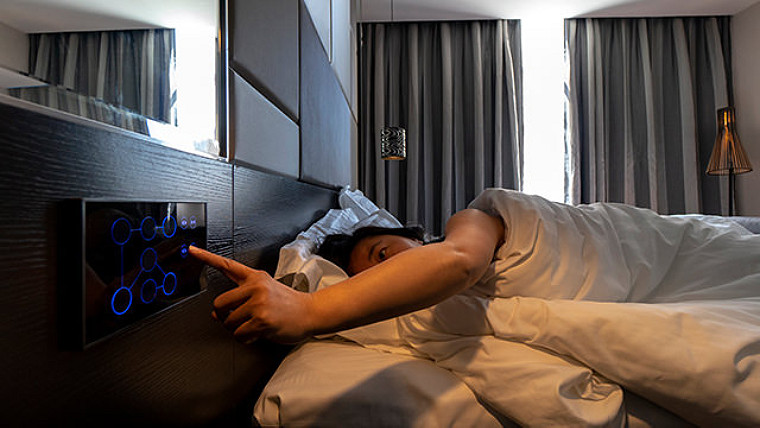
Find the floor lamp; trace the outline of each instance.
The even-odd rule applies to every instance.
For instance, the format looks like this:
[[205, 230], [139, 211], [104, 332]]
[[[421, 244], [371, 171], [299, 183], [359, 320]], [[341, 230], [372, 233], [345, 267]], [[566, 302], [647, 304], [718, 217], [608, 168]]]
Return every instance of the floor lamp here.
[[752, 167], [746, 153], [741, 144], [736, 128], [735, 112], [733, 107], [722, 108], [717, 111], [718, 131], [715, 143], [706, 172], [709, 175], [729, 175], [729, 216], [735, 215], [734, 211], [735, 175], [752, 171]]

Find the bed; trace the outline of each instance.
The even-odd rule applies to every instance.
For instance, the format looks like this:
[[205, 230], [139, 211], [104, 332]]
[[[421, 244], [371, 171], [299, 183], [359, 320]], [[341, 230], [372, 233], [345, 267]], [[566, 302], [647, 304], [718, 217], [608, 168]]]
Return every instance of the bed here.
[[[757, 425], [758, 418], [760, 333], [758, 292], [753, 297], [732, 299], [730, 307], [711, 299], [688, 303], [664, 302], [660, 305], [521, 298], [483, 300], [474, 295], [455, 296], [432, 308], [376, 324], [312, 339], [294, 348], [273, 375], [255, 404], [253, 423], [268, 426], [628, 426]], [[347, 275], [335, 265], [312, 253], [325, 235], [349, 231], [365, 225], [399, 226], [399, 221], [358, 192], [344, 189], [339, 196], [341, 208], [331, 211], [281, 251], [276, 277], [297, 289], [311, 292], [343, 280]], [[742, 236], [760, 232], [760, 222], [752, 218], [724, 218], [708, 216], [683, 216], [683, 221], [699, 226], [703, 223]]]

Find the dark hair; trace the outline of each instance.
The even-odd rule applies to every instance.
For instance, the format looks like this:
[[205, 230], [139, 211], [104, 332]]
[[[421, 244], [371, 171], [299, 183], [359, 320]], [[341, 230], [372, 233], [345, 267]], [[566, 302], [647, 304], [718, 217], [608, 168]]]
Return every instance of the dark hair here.
[[423, 228], [419, 226], [411, 226], [399, 228], [391, 228], [370, 226], [357, 229], [352, 235], [344, 234], [340, 234], [328, 235], [317, 251], [317, 254], [334, 263], [347, 272], [351, 254], [357, 243], [363, 239], [368, 237], [382, 235], [393, 235], [421, 241], [425, 240], [425, 232]]

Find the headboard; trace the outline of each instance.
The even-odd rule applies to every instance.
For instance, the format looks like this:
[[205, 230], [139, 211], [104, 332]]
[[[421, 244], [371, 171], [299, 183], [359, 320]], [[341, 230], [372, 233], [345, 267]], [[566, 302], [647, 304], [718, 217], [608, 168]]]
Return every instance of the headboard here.
[[0, 309], [5, 314], [0, 325], [0, 375], [6, 391], [4, 423], [10, 426], [104, 425], [249, 426], [254, 399], [288, 348], [261, 342], [249, 347], [241, 344], [210, 315], [213, 298], [234, 285], [215, 270], [208, 271], [208, 289], [84, 351], [70, 351], [59, 345], [61, 313], [57, 299], [79, 285], [60, 274], [59, 251], [68, 251], [59, 235], [59, 202], [69, 198], [94, 198], [149, 201], [202, 201], [207, 203], [208, 250], [274, 273], [279, 247], [337, 204], [337, 187], [351, 181], [350, 147], [356, 128], [356, 116], [349, 106], [351, 82], [342, 85], [331, 65], [352, 57], [350, 32], [340, 33], [346, 49], [331, 49], [332, 63], [326, 49], [330, 42], [319, 38], [303, 0], [272, 1], [232, 1], [229, 6], [229, 74], [229, 137], [234, 142], [229, 161], [188, 154], [148, 141], [147, 137], [36, 108], [0, 93], [0, 241], [4, 247], [0, 255]]
[[[337, 191], [257, 171], [237, 164], [234, 168], [234, 259], [244, 264], [264, 270], [273, 275], [277, 265], [280, 247], [294, 239], [296, 235], [324, 215], [329, 209], [338, 207]], [[260, 341], [252, 345], [234, 344], [234, 376], [242, 390], [238, 406], [230, 416], [237, 422], [249, 424], [256, 399], [278, 365], [292, 347]]]
[[82, 287], [60, 273], [60, 251], [67, 251], [60, 238], [59, 202], [74, 197], [150, 200], [200, 200], [208, 203], [208, 249], [273, 273], [279, 247], [337, 204], [337, 191], [256, 170], [247, 166], [196, 156], [146, 141], [134, 134], [107, 129], [0, 102], [0, 194], [0, 233], [3, 249], [0, 255], [0, 309], [5, 314], [0, 325], [0, 377], [8, 394], [4, 394], [5, 425], [52, 426], [61, 424], [112, 425], [117, 421], [127, 426], [145, 423], [187, 427], [222, 421], [250, 423], [252, 399], [276, 366], [286, 348], [263, 343], [245, 347], [209, 315], [215, 296], [233, 285], [219, 273], [210, 270], [207, 290], [83, 351], [68, 350], [59, 343], [61, 317], [58, 298]]

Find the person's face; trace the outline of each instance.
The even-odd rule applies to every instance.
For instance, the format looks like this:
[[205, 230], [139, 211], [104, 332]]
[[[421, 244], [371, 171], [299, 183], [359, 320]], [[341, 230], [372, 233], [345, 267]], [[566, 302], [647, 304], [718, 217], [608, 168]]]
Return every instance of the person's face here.
[[378, 235], [364, 238], [356, 244], [351, 254], [348, 269], [350, 275], [354, 275], [380, 263], [399, 253], [422, 245], [421, 241], [394, 235]]

